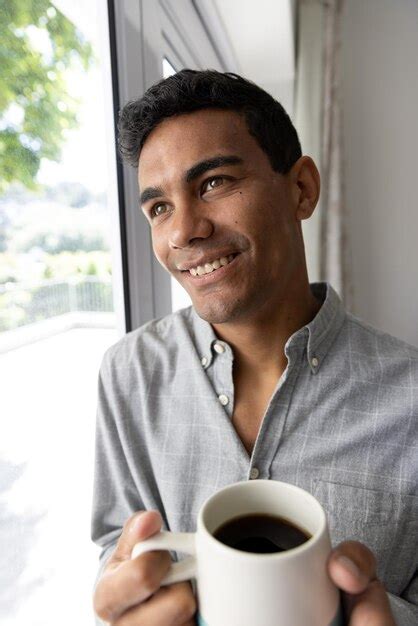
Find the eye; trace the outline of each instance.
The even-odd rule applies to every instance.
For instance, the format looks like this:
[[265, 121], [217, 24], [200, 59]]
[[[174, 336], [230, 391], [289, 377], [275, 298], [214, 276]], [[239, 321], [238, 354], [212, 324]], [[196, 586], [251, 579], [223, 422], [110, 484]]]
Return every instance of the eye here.
[[[226, 177], [221, 176], [217, 176], [209, 179], [203, 184], [203, 191], [205, 191], [205, 189], [209, 184], [209, 188], [208, 190], [214, 189], [217, 187], [222, 185], [222, 181], [224, 181]], [[216, 184], [217, 180], [219, 184]], [[212, 184], [214, 181], [215, 183], [214, 185]], [[220, 185], [219, 183], [220, 180]]]
[[152, 207], [150, 213], [152, 218], [153, 217], [157, 217], [163, 214], [165, 212], [163, 211], [159, 211], [159, 207], [166, 207], [166, 204], [162, 203], [158, 203], [160, 204], [156, 204]]

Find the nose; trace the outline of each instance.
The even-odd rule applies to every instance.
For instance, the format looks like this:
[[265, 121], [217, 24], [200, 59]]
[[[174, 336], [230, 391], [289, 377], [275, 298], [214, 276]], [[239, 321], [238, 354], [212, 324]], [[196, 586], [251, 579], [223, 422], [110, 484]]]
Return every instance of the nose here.
[[195, 240], [209, 238], [212, 234], [214, 229], [213, 224], [209, 218], [202, 213], [202, 207], [196, 206], [192, 206], [188, 203], [176, 208], [170, 220], [170, 224], [169, 245], [172, 249], [185, 248], [189, 247]]

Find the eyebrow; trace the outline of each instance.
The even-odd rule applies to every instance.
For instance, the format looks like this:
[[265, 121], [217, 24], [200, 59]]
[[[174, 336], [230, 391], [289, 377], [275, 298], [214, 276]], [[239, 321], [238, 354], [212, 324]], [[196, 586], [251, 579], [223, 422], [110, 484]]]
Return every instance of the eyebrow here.
[[[183, 178], [184, 182], [189, 183], [198, 178], [207, 171], [221, 167], [225, 165], [242, 165], [244, 161], [241, 157], [234, 155], [219, 155], [201, 161], [195, 164], [185, 171]], [[157, 197], [164, 195], [164, 190], [160, 187], [147, 187], [140, 195], [140, 204], [143, 205], [148, 201]]]

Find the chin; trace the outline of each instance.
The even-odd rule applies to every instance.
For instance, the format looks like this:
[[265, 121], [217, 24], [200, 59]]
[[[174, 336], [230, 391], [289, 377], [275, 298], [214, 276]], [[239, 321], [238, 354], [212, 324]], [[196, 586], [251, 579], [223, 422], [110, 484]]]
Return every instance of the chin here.
[[193, 305], [199, 317], [211, 324], [219, 324], [231, 322], [241, 317], [244, 311], [243, 310], [242, 302], [239, 299], [234, 301], [224, 302], [214, 302], [214, 301], [207, 303], [193, 302]]

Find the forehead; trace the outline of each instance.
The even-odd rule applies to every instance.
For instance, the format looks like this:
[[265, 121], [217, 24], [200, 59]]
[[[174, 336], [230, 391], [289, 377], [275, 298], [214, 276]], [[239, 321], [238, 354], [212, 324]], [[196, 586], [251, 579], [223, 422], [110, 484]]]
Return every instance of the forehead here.
[[257, 158], [259, 152], [264, 155], [254, 138], [249, 134], [244, 117], [237, 112], [212, 109], [202, 110], [165, 119], [148, 135], [141, 152], [138, 167], [138, 178], [141, 186], [150, 182], [164, 172], [164, 177], [168, 177], [171, 172], [183, 171], [200, 160], [211, 157], [215, 154], [230, 153], [237, 154], [247, 161], [250, 157], [252, 161]]

